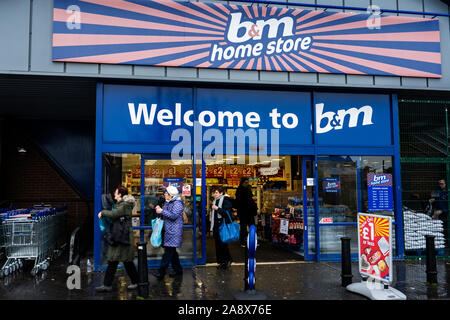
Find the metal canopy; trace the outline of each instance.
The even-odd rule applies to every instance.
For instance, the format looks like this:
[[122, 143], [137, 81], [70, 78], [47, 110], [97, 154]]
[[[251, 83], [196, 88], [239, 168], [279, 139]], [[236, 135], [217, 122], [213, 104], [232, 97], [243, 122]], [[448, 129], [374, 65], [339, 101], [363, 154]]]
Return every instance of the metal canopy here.
[[54, 77], [18, 76], [0, 76], [0, 117], [7, 118], [32, 119], [95, 119], [96, 83], [96, 79]]

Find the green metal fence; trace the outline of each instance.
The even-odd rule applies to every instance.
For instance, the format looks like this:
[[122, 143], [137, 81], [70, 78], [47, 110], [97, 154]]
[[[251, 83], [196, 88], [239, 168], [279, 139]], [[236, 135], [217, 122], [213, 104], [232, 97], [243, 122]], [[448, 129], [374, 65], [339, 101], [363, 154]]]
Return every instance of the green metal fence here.
[[447, 183], [446, 189], [449, 190], [450, 174], [449, 131], [448, 112], [450, 108], [450, 99], [405, 99], [399, 98], [399, 119], [402, 191], [402, 200], [404, 208], [405, 251], [407, 256], [422, 252], [425, 247], [423, 239], [425, 234], [432, 234], [436, 236], [436, 243], [439, 255], [448, 255], [448, 238], [448, 218], [431, 219], [437, 203], [429, 200], [439, 196], [439, 180], [444, 179]]

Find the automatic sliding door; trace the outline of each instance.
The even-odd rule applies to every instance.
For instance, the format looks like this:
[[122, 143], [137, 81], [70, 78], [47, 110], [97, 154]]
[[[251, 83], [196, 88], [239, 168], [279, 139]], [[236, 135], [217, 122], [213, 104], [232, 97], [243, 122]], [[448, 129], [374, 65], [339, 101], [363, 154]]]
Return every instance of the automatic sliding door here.
[[339, 260], [341, 253], [341, 237], [350, 237], [352, 256], [357, 259], [356, 251], [358, 253], [357, 212], [370, 212], [382, 215], [393, 216], [393, 211], [379, 211], [378, 206], [385, 203], [388, 199], [378, 199], [376, 203], [369, 201], [368, 184], [368, 178], [374, 175], [392, 174], [392, 158], [388, 156], [335, 156], [331, 157], [319, 157], [318, 166], [318, 176], [319, 226], [320, 260]]
[[[184, 204], [184, 213], [187, 219], [183, 227], [183, 238], [182, 247], [178, 249], [181, 261], [185, 264], [195, 264], [196, 261], [195, 248], [199, 244], [194, 244], [196, 237], [194, 225], [196, 200], [194, 196], [193, 165], [191, 160], [181, 160], [159, 159], [160, 157], [149, 155], [143, 159], [144, 171], [144, 184], [142, 202], [142, 206], [144, 210], [142, 214], [144, 223], [145, 240], [151, 235], [151, 220], [155, 218], [156, 214], [155, 208], [158, 204], [162, 207], [165, 202], [163, 195], [164, 189], [170, 185], [177, 187]], [[164, 252], [163, 248], [155, 248], [149, 245], [147, 251], [149, 260], [159, 260]]]

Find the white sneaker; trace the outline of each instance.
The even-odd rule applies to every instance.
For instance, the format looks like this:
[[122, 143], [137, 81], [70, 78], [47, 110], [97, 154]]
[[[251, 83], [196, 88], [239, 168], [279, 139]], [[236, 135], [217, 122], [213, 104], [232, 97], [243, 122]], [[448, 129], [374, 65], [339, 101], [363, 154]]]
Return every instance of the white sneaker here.
[[137, 288], [138, 286], [138, 284], [131, 284], [126, 288], [129, 290], [133, 290]]

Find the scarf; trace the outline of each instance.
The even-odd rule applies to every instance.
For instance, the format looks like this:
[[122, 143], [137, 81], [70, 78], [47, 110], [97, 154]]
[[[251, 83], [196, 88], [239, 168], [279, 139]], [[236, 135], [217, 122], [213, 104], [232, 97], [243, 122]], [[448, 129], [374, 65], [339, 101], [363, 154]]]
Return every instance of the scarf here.
[[[215, 210], [212, 210], [211, 219], [211, 224], [210, 231], [213, 231], [215, 214]], [[218, 198], [219, 202], [217, 206], [217, 207], [222, 208], [223, 201], [225, 196], [225, 194]], [[220, 214], [218, 212], [219, 218], [221, 218]], [[216, 199], [215, 198], [214, 203], [218, 200]]]

